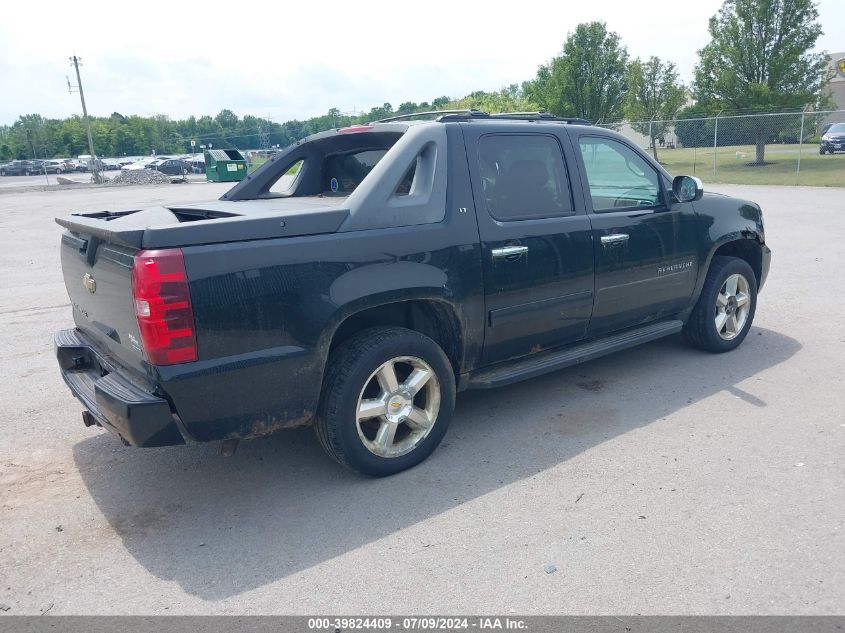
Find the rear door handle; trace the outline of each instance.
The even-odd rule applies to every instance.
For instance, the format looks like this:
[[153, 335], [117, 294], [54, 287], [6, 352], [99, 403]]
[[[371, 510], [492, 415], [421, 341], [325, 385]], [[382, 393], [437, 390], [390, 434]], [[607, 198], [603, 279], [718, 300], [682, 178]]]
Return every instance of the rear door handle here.
[[492, 256], [494, 259], [507, 258], [516, 258], [528, 252], [528, 246], [520, 246], [514, 245], [493, 249], [491, 251]]
[[629, 240], [629, 235], [620, 233], [618, 234], [612, 234], [601, 236], [601, 244], [605, 247], [611, 247], [621, 245], [625, 243]]

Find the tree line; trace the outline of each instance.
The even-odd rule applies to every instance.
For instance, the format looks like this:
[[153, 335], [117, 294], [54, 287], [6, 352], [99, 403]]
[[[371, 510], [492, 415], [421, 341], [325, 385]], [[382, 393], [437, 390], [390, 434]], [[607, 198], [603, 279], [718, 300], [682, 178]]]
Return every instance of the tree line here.
[[[227, 108], [215, 115], [173, 120], [163, 114], [149, 117], [119, 114], [91, 118], [95, 151], [102, 156], [145, 155], [152, 153], [180, 153], [192, 151], [190, 142], [224, 148], [284, 147], [308, 135], [329, 129], [430, 110], [475, 108], [491, 112], [533, 111], [542, 109], [559, 116], [583, 118], [595, 123], [613, 123], [628, 118], [639, 133], [648, 136], [657, 159], [657, 140], [665, 136], [671, 119], [693, 119], [720, 114], [801, 110], [808, 107], [821, 108], [829, 103], [823, 89], [829, 79], [825, 54], [811, 52], [822, 32], [814, 0], [727, 0], [709, 22], [710, 42], [700, 51], [691, 86], [681, 83], [674, 63], [659, 58], [631, 59], [620, 37], [603, 22], [580, 23], [566, 38], [561, 53], [539, 67], [535, 77], [495, 92], [475, 91], [459, 99], [442, 96], [423, 103], [405, 102], [395, 108], [389, 102], [353, 116], [334, 107], [322, 116], [279, 123], [249, 114], [241, 118]], [[10, 126], [0, 126], [0, 159], [72, 156], [87, 153], [87, 140], [81, 116], [55, 120], [29, 113]], [[765, 144], [785, 134], [774, 119], [761, 122], [736, 120], [732, 125], [757, 146], [756, 162], [764, 163]], [[708, 123], [691, 121], [675, 130], [686, 145], [707, 144]]]

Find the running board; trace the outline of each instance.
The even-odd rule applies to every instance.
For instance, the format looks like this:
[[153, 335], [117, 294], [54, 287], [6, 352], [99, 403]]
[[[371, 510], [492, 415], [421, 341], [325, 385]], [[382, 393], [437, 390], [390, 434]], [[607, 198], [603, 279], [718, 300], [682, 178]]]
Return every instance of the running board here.
[[560, 350], [537, 354], [509, 363], [487, 368], [470, 375], [466, 383], [466, 389], [484, 389], [500, 387], [541, 375], [600, 357], [615, 352], [630, 348], [662, 337], [680, 332], [684, 323], [678, 319], [653, 324]]

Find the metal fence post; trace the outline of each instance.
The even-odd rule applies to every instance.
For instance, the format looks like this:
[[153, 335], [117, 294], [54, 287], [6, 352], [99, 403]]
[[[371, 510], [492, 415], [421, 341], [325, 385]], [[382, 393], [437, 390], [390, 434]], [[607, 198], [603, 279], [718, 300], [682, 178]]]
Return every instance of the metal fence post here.
[[796, 175], [797, 173], [796, 182], [800, 179], [800, 172], [801, 158], [803, 147], [803, 134], [805, 118], [805, 113], [802, 109], [801, 117], [801, 121], [799, 139], [799, 151]]
[[714, 143], [713, 148], [714, 146], [713, 165], [713, 175], [715, 179], [716, 173], [716, 150], [717, 146], [718, 124], [718, 115], [715, 116], [714, 135]]
[[[653, 142], [654, 138], [652, 134], [652, 126], [653, 120], [649, 120], [649, 145], [653, 145]], [[652, 151], [654, 151], [654, 147], [651, 147]]]

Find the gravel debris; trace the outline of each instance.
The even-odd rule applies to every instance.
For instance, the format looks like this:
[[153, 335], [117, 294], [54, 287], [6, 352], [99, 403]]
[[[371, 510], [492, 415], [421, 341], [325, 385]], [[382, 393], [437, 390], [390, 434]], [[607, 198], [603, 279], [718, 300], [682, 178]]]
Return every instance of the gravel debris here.
[[139, 169], [137, 170], [123, 170], [116, 176], [105, 183], [105, 186], [115, 186], [137, 184], [171, 184], [171, 176], [162, 173], [157, 171], [145, 169]]

